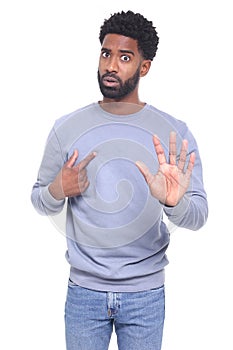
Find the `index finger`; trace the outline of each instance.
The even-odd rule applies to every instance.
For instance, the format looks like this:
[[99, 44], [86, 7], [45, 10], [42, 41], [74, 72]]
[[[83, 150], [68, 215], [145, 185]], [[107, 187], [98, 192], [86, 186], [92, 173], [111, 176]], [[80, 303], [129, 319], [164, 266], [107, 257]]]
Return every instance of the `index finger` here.
[[153, 137], [153, 141], [154, 145], [158, 160], [159, 164], [162, 165], [165, 163], [166, 163], [166, 159], [165, 154], [159, 139], [155, 134]]
[[93, 152], [88, 155], [82, 160], [77, 164], [77, 166], [79, 169], [80, 170], [81, 170], [87, 167], [87, 166], [95, 157], [97, 153], [95, 152]]

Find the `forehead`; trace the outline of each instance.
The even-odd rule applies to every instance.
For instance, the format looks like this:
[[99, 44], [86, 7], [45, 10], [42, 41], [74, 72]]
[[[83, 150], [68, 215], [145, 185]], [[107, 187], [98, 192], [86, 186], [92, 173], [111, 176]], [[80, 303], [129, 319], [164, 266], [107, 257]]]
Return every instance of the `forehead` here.
[[104, 38], [102, 45], [102, 47], [106, 48], [113, 51], [126, 50], [132, 51], [136, 54], [139, 54], [138, 49], [137, 41], [133, 39], [132, 38], [117, 34], [107, 34]]

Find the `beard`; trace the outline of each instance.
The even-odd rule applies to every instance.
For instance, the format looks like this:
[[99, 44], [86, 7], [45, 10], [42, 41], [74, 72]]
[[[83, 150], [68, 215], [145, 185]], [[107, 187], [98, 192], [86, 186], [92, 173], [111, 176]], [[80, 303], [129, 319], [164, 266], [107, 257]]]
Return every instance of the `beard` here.
[[[102, 76], [100, 76], [99, 70], [98, 73], [98, 81], [100, 89], [101, 92], [104, 97], [112, 99], [119, 99], [124, 97], [128, 95], [133, 91], [134, 91], [136, 87], [138, 84], [140, 77], [140, 67], [138, 67], [138, 68], [134, 75], [124, 82], [117, 76], [113, 73], [106, 73]], [[120, 83], [117, 87], [109, 87], [104, 85], [103, 80], [103, 79], [107, 77], [111, 77], [115, 79]]]

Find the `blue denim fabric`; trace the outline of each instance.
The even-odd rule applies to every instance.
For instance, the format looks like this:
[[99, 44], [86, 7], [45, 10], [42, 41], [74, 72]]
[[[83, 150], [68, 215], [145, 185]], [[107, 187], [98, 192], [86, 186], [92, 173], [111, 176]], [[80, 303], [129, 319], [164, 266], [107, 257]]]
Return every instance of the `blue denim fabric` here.
[[117, 337], [118, 347], [119, 350], [160, 350], [161, 348], [165, 311], [165, 295], [163, 286], [159, 288], [141, 292], [126, 293], [94, 291], [80, 287], [69, 281], [68, 290], [65, 308], [65, 315], [66, 337], [67, 350], [107, 350], [109, 346], [110, 340], [114, 325]]

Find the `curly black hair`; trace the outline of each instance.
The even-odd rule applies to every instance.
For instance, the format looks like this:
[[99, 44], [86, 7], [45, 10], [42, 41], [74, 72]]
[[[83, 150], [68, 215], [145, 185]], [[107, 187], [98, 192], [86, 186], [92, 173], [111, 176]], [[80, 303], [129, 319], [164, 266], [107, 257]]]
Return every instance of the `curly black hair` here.
[[148, 21], [145, 17], [138, 13], [130, 11], [125, 12], [123, 11], [113, 14], [109, 19], [105, 19], [103, 24], [100, 29], [99, 39], [101, 44], [102, 44], [105, 36], [111, 33], [118, 34], [132, 38], [137, 40], [138, 48], [144, 59], [147, 59], [152, 61], [155, 56], [157, 50], [159, 39], [156, 29], [151, 21]]

